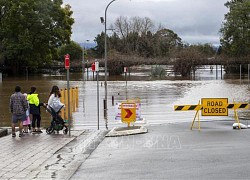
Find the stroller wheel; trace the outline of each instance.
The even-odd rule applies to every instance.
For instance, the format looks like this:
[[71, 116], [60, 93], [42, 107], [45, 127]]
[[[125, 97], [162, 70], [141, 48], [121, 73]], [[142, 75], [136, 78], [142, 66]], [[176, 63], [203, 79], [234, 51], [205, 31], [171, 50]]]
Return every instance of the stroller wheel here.
[[67, 134], [68, 132], [68, 128], [65, 128], [63, 131], [64, 134]]
[[51, 127], [46, 128], [46, 133], [48, 134], [52, 134], [54, 131], [53, 127], [49, 126]]

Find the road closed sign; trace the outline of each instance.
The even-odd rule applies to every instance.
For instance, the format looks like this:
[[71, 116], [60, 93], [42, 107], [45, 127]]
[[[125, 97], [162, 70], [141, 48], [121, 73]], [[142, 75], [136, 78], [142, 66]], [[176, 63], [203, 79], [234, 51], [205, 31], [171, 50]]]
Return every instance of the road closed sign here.
[[203, 107], [202, 112], [202, 116], [228, 116], [228, 108], [227, 110], [228, 102], [228, 98], [202, 98], [202, 105]]

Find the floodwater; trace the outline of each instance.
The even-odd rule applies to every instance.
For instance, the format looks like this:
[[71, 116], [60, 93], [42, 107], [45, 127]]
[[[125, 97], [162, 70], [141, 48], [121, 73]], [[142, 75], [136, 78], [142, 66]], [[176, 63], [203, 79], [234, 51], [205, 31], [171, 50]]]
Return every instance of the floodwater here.
[[[218, 71], [216, 80], [216, 76], [215, 67], [212, 72], [208, 66], [197, 71], [195, 79], [182, 79], [179, 77], [175, 77], [169, 72], [163, 80], [149, 78], [149, 67], [138, 67], [132, 70], [130, 74], [127, 78], [127, 84], [124, 76], [114, 77], [110, 77], [108, 83], [108, 105], [107, 118], [104, 118], [103, 102], [104, 96], [104, 74], [100, 72], [99, 91], [99, 105], [100, 111], [99, 115], [100, 127], [103, 130], [106, 126], [106, 122], [109, 129], [115, 126], [120, 126], [121, 122], [115, 119], [116, 113], [116, 106], [112, 106], [112, 95], [114, 98], [114, 103], [118, 103], [130, 99], [140, 98], [141, 103], [141, 116], [146, 124], [162, 124], [166, 123], [191, 122], [195, 115], [195, 111], [184, 111], [178, 112], [174, 111], [174, 105], [184, 105], [197, 104], [201, 98], [228, 98], [229, 103], [238, 102], [249, 102], [250, 99], [249, 94], [248, 81], [247, 77], [232, 76], [227, 75]], [[52, 85], [56, 85], [60, 88], [67, 88], [66, 75], [56, 73], [44, 75], [12, 78], [8, 77], [4, 78], [0, 85], [0, 127], [10, 126], [9, 98], [13, 92], [16, 85], [22, 86], [22, 92], [29, 92], [30, 86], [36, 86], [41, 102], [47, 102]], [[97, 81], [93, 81], [92, 71], [87, 77], [86, 73], [83, 81], [82, 74], [70, 74], [70, 87], [79, 87], [79, 108], [73, 114], [72, 120], [74, 129], [84, 129], [89, 128], [97, 129], [98, 120], [97, 107]], [[202, 116], [201, 120], [233, 120], [233, 111], [229, 110], [229, 116], [218, 117], [214, 116], [206, 117]], [[42, 114], [42, 127], [49, 127], [50, 117], [41, 106]], [[238, 110], [240, 119], [249, 119], [250, 115], [249, 110]]]

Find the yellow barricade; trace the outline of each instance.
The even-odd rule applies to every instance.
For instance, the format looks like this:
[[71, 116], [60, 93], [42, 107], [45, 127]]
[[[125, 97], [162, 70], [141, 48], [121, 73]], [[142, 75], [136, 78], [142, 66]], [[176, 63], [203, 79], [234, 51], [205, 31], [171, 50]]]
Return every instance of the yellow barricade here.
[[240, 123], [236, 109], [249, 109], [249, 104], [247, 103], [233, 102], [235, 103], [228, 103], [228, 99], [226, 98], [203, 98], [201, 99], [202, 103], [201, 105], [199, 100], [199, 103], [196, 105], [175, 105], [174, 108], [175, 111], [196, 111], [195, 117], [194, 118], [192, 122], [191, 129], [194, 128], [194, 124], [197, 117], [198, 121], [198, 127], [195, 128], [198, 128], [200, 131], [200, 123], [199, 113], [200, 109], [202, 112], [202, 116], [228, 116], [228, 109], [233, 109], [234, 111], [234, 117], [237, 124], [238, 122], [238, 126], [240, 130]]

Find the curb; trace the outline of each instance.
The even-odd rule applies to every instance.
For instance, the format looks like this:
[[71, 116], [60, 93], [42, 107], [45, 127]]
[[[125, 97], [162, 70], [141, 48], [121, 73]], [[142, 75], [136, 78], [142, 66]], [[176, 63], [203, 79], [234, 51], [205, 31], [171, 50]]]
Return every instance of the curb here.
[[4, 129], [0, 128], [0, 137], [7, 136], [8, 134], [8, 129]]
[[126, 128], [117, 127], [113, 128], [106, 136], [106, 137], [110, 137], [125, 136], [130, 135], [141, 134], [146, 133], [149, 131], [143, 126], [134, 126], [130, 127], [124, 127]]

